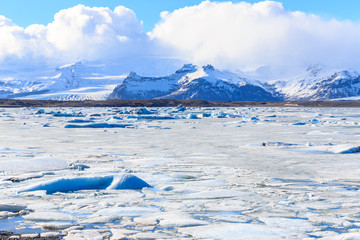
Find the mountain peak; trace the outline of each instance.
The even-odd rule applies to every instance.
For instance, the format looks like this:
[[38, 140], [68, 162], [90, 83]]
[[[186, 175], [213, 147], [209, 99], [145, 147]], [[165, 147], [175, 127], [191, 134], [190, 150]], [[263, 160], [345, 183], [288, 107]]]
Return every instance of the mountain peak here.
[[130, 78], [134, 78], [138, 76], [137, 73], [132, 71], [132, 73], [131, 71], [127, 77]]
[[191, 64], [185, 64], [181, 69], [177, 70], [175, 74], [161, 77], [151, 77], [131, 75], [123, 81], [123, 83], [117, 86], [109, 96], [109, 99], [190, 99], [195, 99], [221, 101], [280, 101], [281, 99], [274, 96], [259, 84], [242, 78], [234, 73], [217, 70], [211, 65], [206, 65], [201, 67]]
[[215, 69], [211, 64], [207, 64], [209, 65], [206, 65], [202, 67], [204, 71], [215, 71]]
[[199, 68], [196, 65], [192, 64], [184, 64], [183, 67], [176, 71], [177, 74], [185, 73], [194, 72]]
[[309, 65], [307, 69], [306, 68], [306, 72], [312, 76], [313, 77], [317, 77], [321, 70], [322, 70], [322, 66], [321, 68], [320, 64], [312, 64], [314, 65]]

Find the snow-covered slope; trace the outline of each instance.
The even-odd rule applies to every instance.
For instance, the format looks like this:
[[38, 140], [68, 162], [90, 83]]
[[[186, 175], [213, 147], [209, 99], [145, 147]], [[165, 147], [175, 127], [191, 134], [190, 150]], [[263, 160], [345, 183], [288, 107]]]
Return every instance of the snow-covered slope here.
[[[139, 72], [147, 77], [141, 76], [134, 72], [128, 73], [125, 62], [101, 64], [95, 63], [82, 63], [78, 62], [51, 69], [45, 68], [38, 70], [26, 69], [22, 71], [0, 69], [0, 98], [68, 100], [141, 99], [197, 99], [219, 101], [273, 101], [336, 100], [360, 100], [360, 76], [358, 72], [345, 69], [331, 69], [318, 65], [312, 65], [301, 71], [285, 67], [277, 72], [269, 67], [263, 67], [251, 72], [243, 72], [235, 73], [224, 70], [218, 70], [210, 65], [200, 67], [190, 64], [186, 64], [180, 69], [176, 71], [165, 63], [155, 63], [152, 71], [146, 66]], [[134, 70], [142, 69], [141, 63]], [[163, 77], [152, 77], [155, 76], [162, 76], [170, 73], [174, 73]]]
[[280, 99], [275, 97], [263, 88], [261, 83], [257, 81], [251, 81], [236, 74], [226, 71], [221, 71], [217, 70], [211, 65], [200, 67], [191, 64], [187, 64], [171, 75], [163, 77], [143, 77], [139, 76], [135, 73], [131, 73], [123, 82], [122, 84], [116, 87], [109, 97], [111, 99], [152, 99], [156, 98], [163, 99], [194, 99], [226, 101], [279, 101]]
[[58, 68], [52, 73], [47, 73], [54, 75], [50, 77], [46, 76], [42, 76], [22, 77], [30, 79], [26, 80], [13, 78], [3, 78], [0, 81], [0, 97], [5, 98], [38, 99], [67, 100], [83, 100], [88, 99], [99, 100], [106, 99], [109, 94], [125, 77], [125, 75], [110, 76], [104, 73], [104, 66], [100, 65], [86, 65], [79, 62], [67, 65]]
[[274, 93], [281, 95], [284, 99], [292, 101], [307, 100], [307, 101], [340, 99], [345, 100], [348, 98], [353, 99], [360, 96], [360, 75], [357, 71], [343, 70], [333, 70], [327, 69], [318, 65], [312, 65], [306, 70], [305, 74], [289, 79], [273, 81], [266, 84], [268, 89]]

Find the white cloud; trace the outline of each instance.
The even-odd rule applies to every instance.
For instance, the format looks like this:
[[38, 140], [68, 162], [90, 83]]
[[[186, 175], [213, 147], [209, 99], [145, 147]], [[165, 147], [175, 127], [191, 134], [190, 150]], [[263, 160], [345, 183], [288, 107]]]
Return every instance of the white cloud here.
[[333, 67], [347, 67], [360, 68], [360, 24], [347, 21], [325, 20], [317, 16], [300, 12], [292, 12], [285, 10], [281, 3], [272, 1], [266, 1], [253, 4], [242, 2], [238, 3], [226, 2], [214, 2], [206, 1], [196, 6], [181, 8], [170, 13], [166, 12], [161, 14], [162, 21], [157, 24], [151, 35], [152, 39], [157, 39], [178, 50], [178, 54], [183, 58], [195, 63], [202, 64], [211, 63], [223, 67], [240, 69], [253, 68], [264, 65], [286, 66], [291, 65], [303, 65], [315, 63], [320, 63]]
[[[279, 66], [300, 65], [319, 63], [333, 67], [349, 67], [360, 69], [360, 24], [348, 21], [324, 20], [318, 16], [299, 12], [292, 12], [285, 10], [280, 2], [266, 1], [253, 4], [248, 3], [216, 2], [206, 1], [196, 6], [187, 7], [170, 12], [162, 12], [160, 21], [151, 33], [147, 34], [143, 31], [142, 24], [132, 10], [119, 6], [112, 11], [108, 8], [93, 8], [80, 5], [59, 11], [54, 17], [54, 21], [45, 26], [36, 24], [25, 28], [18, 26], [4, 16], [0, 16], [0, 65], [2, 69], [13, 66], [35, 66], [43, 64], [56, 65], [84, 60], [106, 62], [110, 61], [121, 62], [130, 66], [130, 68], [142, 66], [147, 71], [153, 69], [154, 56], [171, 57], [179, 57], [182, 62], [192, 62], [196, 64], [213, 64], [218, 67], [242, 70], [267, 65]], [[161, 68], [160, 63], [171, 63], [166, 58], [156, 63]], [[145, 65], [150, 61], [153, 65]]]
[[99, 61], [150, 54], [149, 38], [143, 31], [142, 24], [136, 17], [135, 13], [131, 10], [121, 6], [112, 11], [108, 8], [92, 8], [80, 5], [68, 9], [62, 10], [55, 15], [54, 20], [46, 26], [42, 25], [31, 25], [25, 29], [14, 24], [10, 20], [0, 15], [0, 60], [3, 64], [21, 64], [43, 62], [59, 64], [82, 60]]

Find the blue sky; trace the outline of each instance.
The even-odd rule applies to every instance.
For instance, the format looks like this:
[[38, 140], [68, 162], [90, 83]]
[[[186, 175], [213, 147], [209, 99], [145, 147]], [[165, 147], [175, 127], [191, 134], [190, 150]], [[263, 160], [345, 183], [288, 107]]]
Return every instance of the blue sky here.
[[[176, 9], [199, 4], [203, 0], [63, 0], [59, 1], [55, 0], [5, 0], [0, 2], [0, 15], [4, 15], [18, 25], [25, 27], [34, 23], [46, 25], [53, 20], [54, 14], [60, 10], [72, 7], [78, 4], [83, 4], [87, 6], [101, 6], [113, 9], [117, 6], [122, 5], [133, 10], [139, 19], [143, 21], [144, 31], [151, 31], [156, 23], [160, 20], [160, 13], [163, 11], [172, 11]], [[286, 10], [295, 11], [302, 11], [308, 13], [314, 13], [326, 19], [335, 18], [342, 20], [360, 21], [360, 0], [281, 0]], [[253, 3], [258, 2], [258, 0], [249, 0], [245, 2]], [[231, 1], [236, 3], [241, 1]], [[218, 0], [217, 2], [226, 2]]]

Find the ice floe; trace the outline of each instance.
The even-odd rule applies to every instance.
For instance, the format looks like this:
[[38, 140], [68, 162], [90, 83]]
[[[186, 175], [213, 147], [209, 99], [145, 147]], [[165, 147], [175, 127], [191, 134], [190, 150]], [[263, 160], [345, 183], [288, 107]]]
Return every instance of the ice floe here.
[[131, 189], [135, 190], [137, 189], [141, 189], [145, 187], [152, 187], [141, 179], [131, 174], [124, 174], [122, 175], [113, 175], [101, 177], [94, 176], [94, 177], [63, 178], [35, 184], [35, 185], [23, 188], [19, 190], [19, 192], [34, 191], [44, 190], [47, 194], [51, 194], [57, 192], [66, 192], [83, 190], [96, 189]]
[[71, 124], [65, 125], [65, 128], [125, 128], [133, 125], [131, 124], [124, 124], [102, 123], [93, 123], [91, 124], [77, 125]]
[[32, 234], [36, 236], [60, 236], [64, 239], [311, 239], [315, 238], [334, 239], [349, 239], [357, 237], [360, 225], [359, 210], [360, 185], [358, 156], [360, 143], [359, 115], [357, 108], [213, 108], [188, 107], [181, 106], [157, 108], [44, 108], [0, 109], [0, 133], [3, 137], [0, 141], [0, 229], [22, 234]]

